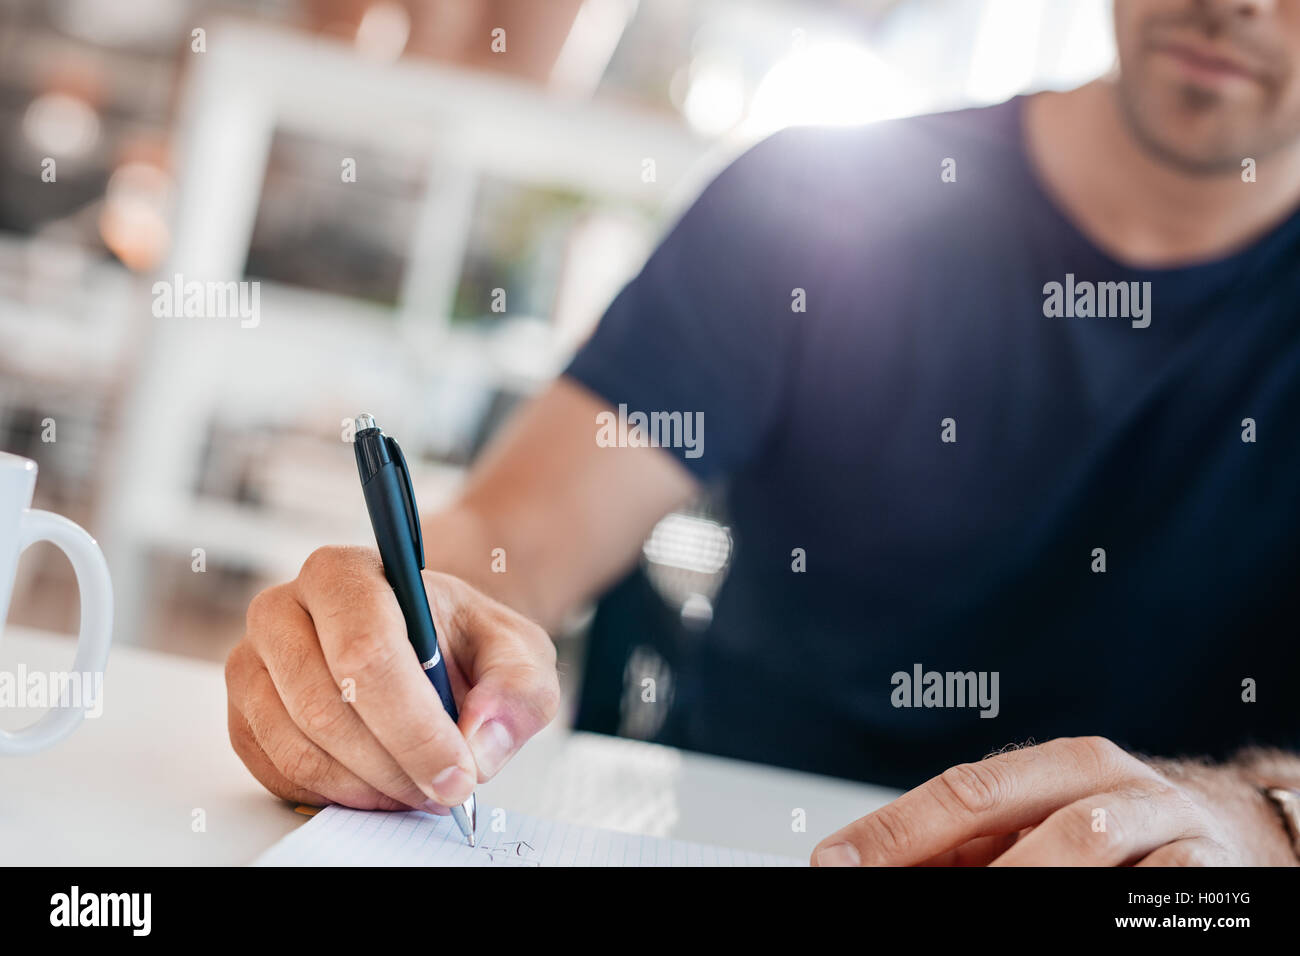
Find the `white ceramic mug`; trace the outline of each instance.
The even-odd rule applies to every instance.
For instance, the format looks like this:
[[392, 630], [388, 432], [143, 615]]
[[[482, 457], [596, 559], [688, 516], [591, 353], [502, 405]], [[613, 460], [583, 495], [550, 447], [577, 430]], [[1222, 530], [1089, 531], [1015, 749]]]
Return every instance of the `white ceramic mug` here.
[[[111, 640], [113, 612], [112, 588], [106, 561], [94, 539], [79, 526], [62, 516], [30, 508], [37, 475], [36, 462], [0, 451], [0, 631], [5, 623], [20, 555], [30, 545], [38, 541], [49, 541], [65, 552], [75, 571], [80, 593], [80, 629], [73, 670], [79, 674], [103, 675]], [[0, 731], [0, 755], [34, 753], [66, 737], [81, 723], [86, 711], [84, 707], [54, 706], [36, 722], [16, 732]]]

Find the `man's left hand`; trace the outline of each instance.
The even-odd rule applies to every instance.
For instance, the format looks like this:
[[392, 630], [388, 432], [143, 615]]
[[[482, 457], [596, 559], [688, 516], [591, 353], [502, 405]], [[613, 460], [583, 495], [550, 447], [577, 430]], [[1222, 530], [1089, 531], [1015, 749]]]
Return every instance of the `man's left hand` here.
[[1232, 765], [1210, 766], [1190, 761], [1142, 761], [1103, 737], [1061, 738], [953, 767], [822, 841], [812, 854], [813, 865], [1090, 865], [1097, 866], [1296, 865], [1278, 813], [1245, 775]]

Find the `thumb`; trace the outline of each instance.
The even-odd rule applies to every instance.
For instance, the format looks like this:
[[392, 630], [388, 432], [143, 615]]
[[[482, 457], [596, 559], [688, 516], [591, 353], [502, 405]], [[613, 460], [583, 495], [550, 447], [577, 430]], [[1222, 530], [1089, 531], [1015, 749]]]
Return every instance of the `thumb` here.
[[525, 742], [545, 727], [556, 715], [559, 705], [559, 688], [553, 665], [548, 670], [528, 665], [494, 667], [484, 672], [465, 697], [459, 726], [468, 743], [478, 769], [478, 781], [483, 782], [493, 777]]
[[446, 638], [466, 690], [461, 699], [458, 725], [477, 765], [479, 783], [490, 779], [526, 741], [547, 725], [558, 712], [560, 700], [555, 647], [546, 631], [529, 619], [453, 576], [425, 571], [434, 617], [441, 622], [440, 633]]

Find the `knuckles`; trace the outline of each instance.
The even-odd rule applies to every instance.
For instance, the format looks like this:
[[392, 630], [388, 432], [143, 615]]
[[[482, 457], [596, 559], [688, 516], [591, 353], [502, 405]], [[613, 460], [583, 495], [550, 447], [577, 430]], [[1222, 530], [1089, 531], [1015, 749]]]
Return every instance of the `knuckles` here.
[[350, 635], [335, 652], [332, 663], [334, 671], [341, 677], [352, 677], [360, 682], [374, 675], [386, 673], [393, 664], [398, 646], [393, 637], [381, 630], [365, 630]]
[[1068, 739], [1077, 752], [1096, 761], [1101, 765], [1111, 766], [1129, 758], [1128, 753], [1108, 738], [1094, 735]]
[[259, 656], [264, 658], [275, 657], [284, 661], [286, 656], [280, 652], [285, 642], [295, 643], [302, 637], [298, 628], [291, 626], [296, 614], [301, 614], [291, 587], [281, 584], [263, 590], [253, 597], [246, 612], [246, 629], [243, 643], [250, 645]]
[[317, 741], [329, 735], [348, 713], [344, 706], [333, 691], [333, 684], [326, 687], [315, 689], [298, 705], [294, 723], [310, 738]]
[[[377, 554], [366, 548], [322, 547], [308, 555], [295, 581], [262, 590], [248, 603], [245, 634], [227, 658], [225, 672], [230, 705], [243, 715], [231, 728], [232, 745], [244, 761], [261, 751], [293, 785], [310, 789], [333, 773], [333, 759], [316, 744], [334, 733], [347, 708], [337, 702], [334, 685], [316, 687], [292, 701], [284, 700], [307, 739], [280, 741], [258, 731], [259, 712], [251, 676], [264, 660], [276, 662], [281, 670], [291, 667], [307, 648], [287, 646], [285, 641], [317, 640], [310, 625], [303, 630], [292, 623], [303, 615], [329, 614], [335, 605], [355, 611], [358, 600], [377, 593], [372, 577], [382, 573]], [[507, 692], [527, 720], [544, 727], [560, 712], [561, 700], [554, 644], [543, 627], [450, 574], [424, 572], [435, 620], [446, 625], [453, 653], [459, 641], [492, 644], [492, 657], [504, 661], [513, 679]], [[325, 651], [330, 671], [336, 676], [381, 686], [409, 653], [397, 604], [374, 601], [373, 613], [347, 615], [347, 631]], [[450, 726], [431, 731], [427, 738], [413, 745], [410, 750], [454, 752], [464, 746], [457, 730]], [[357, 600], [343, 601], [345, 595], [357, 596]]]
[[970, 815], [978, 815], [995, 807], [1003, 796], [1006, 789], [999, 770], [992, 762], [958, 764], [945, 770], [938, 779], [938, 783], [958, 810]]
[[1071, 738], [1062, 738], [1049, 742], [1063, 758], [1075, 764], [1085, 775], [1101, 784], [1114, 779], [1122, 770], [1130, 769], [1130, 763], [1138, 767], [1144, 766], [1116, 744], [1106, 738], [1097, 735]]
[[306, 742], [295, 740], [284, 744], [268, 755], [289, 781], [298, 786], [308, 790], [314, 790], [326, 777], [330, 768], [330, 760], [322, 751]]
[[464, 741], [455, 725], [448, 720], [434, 725], [423, 735], [415, 738], [392, 750], [392, 755], [400, 763], [405, 764], [408, 760], [431, 754], [436, 754], [458, 760], [465, 747]]
[[316, 578], [329, 579], [335, 577], [346, 563], [348, 552], [353, 549], [332, 546], [318, 548], [309, 554], [302, 566], [299, 573], [299, 578]]
[[224, 673], [228, 696], [232, 701], [236, 696], [238, 689], [242, 686], [247, 664], [246, 657], [249, 652], [245, 641], [241, 641], [234, 646], [226, 659]]
[[[1114, 806], [1093, 806], [1094, 801], [1079, 801], [1060, 810], [1064, 838], [1071, 844], [1072, 853], [1067, 858], [1095, 861], [1104, 861], [1128, 847], [1131, 836], [1125, 814], [1116, 810]], [[1096, 809], [1105, 809], [1105, 826], [1099, 829], [1094, 827]]]
[[911, 828], [902, 814], [888, 806], [863, 819], [853, 841], [859, 849], [863, 864], [886, 863], [906, 855], [913, 843]]
[[266, 631], [274, 620], [284, 598], [283, 584], [262, 590], [250, 601], [246, 614], [245, 622], [248, 635], [252, 636]]

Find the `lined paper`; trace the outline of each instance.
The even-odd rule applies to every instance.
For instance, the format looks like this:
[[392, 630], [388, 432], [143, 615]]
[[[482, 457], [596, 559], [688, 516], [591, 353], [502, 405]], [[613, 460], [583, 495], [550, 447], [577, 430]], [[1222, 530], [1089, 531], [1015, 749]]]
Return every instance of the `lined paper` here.
[[450, 817], [416, 812], [374, 812], [329, 806], [257, 859], [257, 866], [600, 866], [629, 867], [652, 866], [804, 866], [807, 862], [793, 858], [556, 822], [479, 806], [476, 847], [470, 848]]

